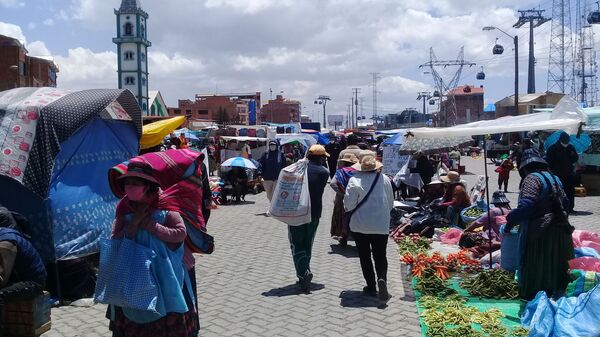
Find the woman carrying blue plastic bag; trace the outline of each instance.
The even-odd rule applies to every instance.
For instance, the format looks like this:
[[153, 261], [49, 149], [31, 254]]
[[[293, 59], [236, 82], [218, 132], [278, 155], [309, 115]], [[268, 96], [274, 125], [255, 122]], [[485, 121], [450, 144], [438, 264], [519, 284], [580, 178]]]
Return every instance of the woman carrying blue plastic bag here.
[[[149, 250], [147, 266], [123, 275], [130, 278], [125, 289], [125, 298], [132, 284], [139, 284], [140, 275], [150, 275], [151, 283], [142, 285], [150, 289], [153, 285], [158, 291], [158, 295], [147, 309], [131, 308], [110, 304], [106, 315], [110, 322], [109, 327], [115, 337], [193, 337], [198, 335], [199, 327], [198, 315], [194, 305], [194, 295], [189, 276], [185, 271], [183, 259], [183, 243], [186, 236], [186, 227], [179, 212], [165, 211], [168, 201], [159, 196], [159, 182], [153, 176], [152, 167], [145, 162], [130, 162], [127, 173], [118, 178], [118, 182], [122, 183], [126, 194], [117, 207], [116, 216], [112, 233], [111, 244], [122, 245], [119, 241], [135, 243], [131, 246], [145, 247]], [[118, 278], [105, 281], [109, 289], [111, 282], [121, 282]], [[111, 273], [110, 260], [103, 269]], [[101, 262], [99, 281], [102, 277], [103, 267]], [[114, 260], [120, 260], [117, 255]]]

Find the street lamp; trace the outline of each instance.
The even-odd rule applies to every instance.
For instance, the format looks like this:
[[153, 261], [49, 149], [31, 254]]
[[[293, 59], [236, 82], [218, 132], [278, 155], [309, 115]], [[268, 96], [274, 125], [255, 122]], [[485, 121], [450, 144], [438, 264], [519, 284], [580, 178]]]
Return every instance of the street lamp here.
[[326, 128], [326, 107], [327, 101], [331, 100], [332, 99], [328, 96], [320, 95], [314, 102], [314, 104], [321, 104], [323, 107], [323, 124], [322, 128]]
[[518, 84], [518, 37], [516, 34], [513, 38], [512, 36], [501, 29], [497, 27], [493, 26], [486, 26], [481, 29], [485, 31], [497, 30], [503, 33], [510, 38], [513, 39], [514, 44], [515, 58], [515, 90], [514, 97], [515, 115], [518, 115], [518, 89], [519, 91]]

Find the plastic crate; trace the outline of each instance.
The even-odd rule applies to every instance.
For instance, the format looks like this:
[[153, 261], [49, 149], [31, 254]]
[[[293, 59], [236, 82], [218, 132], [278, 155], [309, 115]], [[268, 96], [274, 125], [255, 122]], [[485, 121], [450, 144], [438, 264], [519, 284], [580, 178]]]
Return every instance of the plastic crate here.
[[36, 337], [50, 330], [51, 326], [50, 310], [51, 312], [50, 295], [47, 291], [31, 300], [14, 302], [5, 304], [0, 313], [0, 336], [27, 337]]

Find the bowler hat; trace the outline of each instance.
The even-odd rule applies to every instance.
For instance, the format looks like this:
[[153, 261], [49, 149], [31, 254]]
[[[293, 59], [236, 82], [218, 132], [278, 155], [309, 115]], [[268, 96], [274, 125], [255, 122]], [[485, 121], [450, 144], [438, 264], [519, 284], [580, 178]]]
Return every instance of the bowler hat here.
[[535, 163], [540, 164], [544, 166], [548, 165], [547, 161], [542, 158], [538, 152], [534, 149], [527, 149], [522, 153], [521, 163], [519, 167], [519, 171], [525, 167]]
[[157, 185], [160, 185], [158, 181], [153, 177], [153, 169], [148, 163], [139, 161], [131, 161], [127, 167], [127, 172], [116, 179], [121, 181], [127, 178], [132, 177], [138, 178]]

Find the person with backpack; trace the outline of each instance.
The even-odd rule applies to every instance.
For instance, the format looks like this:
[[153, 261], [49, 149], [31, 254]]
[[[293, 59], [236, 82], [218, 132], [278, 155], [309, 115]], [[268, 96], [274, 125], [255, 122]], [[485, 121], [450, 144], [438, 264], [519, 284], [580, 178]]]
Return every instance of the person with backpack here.
[[[379, 171], [384, 166], [371, 155], [367, 155], [362, 158], [359, 164], [353, 166], [356, 170], [355, 175], [351, 177], [346, 188], [344, 198], [344, 207], [350, 218], [349, 224], [350, 230], [355, 240], [358, 251], [362, 272], [367, 284], [363, 289], [363, 293], [368, 296], [378, 296], [381, 300], [386, 301], [390, 298], [387, 286], [387, 273], [388, 265], [386, 253], [389, 234], [390, 212], [393, 207], [394, 195], [391, 182], [388, 177]], [[374, 273], [372, 257], [375, 263], [375, 271]]]
[[510, 158], [505, 158], [501, 163], [495, 170], [498, 174], [498, 180], [499, 190], [502, 190], [502, 185], [504, 185], [504, 190], [505, 194], [507, 192], [508, 184], [510, 176], [510, 171], [514, 168], [514, 164]]
[[508, 215], [504, 233], [509, 233], [513, 227], [519, 225], [519, 248], [520, 262], [518, 271], [519, 296], [526, 300], [532, 300], [539, 291], [545, 291], [549, 297], [557, 298], [563, 295], [570, 280], [568, 272], [569, 268], [569, 260], [574, 257], [574, 249], [571, 235], [574, 228], [569, 224], [567, 210], [568, 200], [559, 178], [548, 171], [548, 164], [534, 149], [528, 149], [523, 152], [519, 173], [523, 179], [517, 207]]

